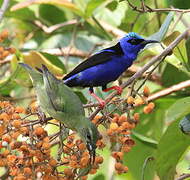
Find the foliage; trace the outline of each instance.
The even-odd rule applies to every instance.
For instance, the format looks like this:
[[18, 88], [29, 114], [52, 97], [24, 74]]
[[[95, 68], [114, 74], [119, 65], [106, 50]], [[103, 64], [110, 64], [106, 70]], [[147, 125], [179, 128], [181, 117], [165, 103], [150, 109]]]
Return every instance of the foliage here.
[[[189, 13], [174, 12], [168, 13], [164, 11], [149, 13], [144, 13], [136, 11], [125, 1], [111, 0], [76, 0], [72, 1], [58, 0], [45, 1], [41, 0], [31, 1], [12, 0], [4, 15], [0, 28], [1, 32], [0, 39], [0, 100], [11, 100], [16, 106], [19, 105], [27, 109], [35, 99], [35, 96], [29, 76], [23, 69], [18, 67], [18, 62], [24, 62], [34, 67], [40, 67], [42, 63], [46, 65], [52, 73], [61, 78], [74, 67], [85, 58], [98, 50], [115, 43], [116, 40], [128, 32], [134, 31], [146, 37], [161, 40], [163, 48], [165, 48], [189, 27]], [[141, 179], [152, 180], [156, 179], [165, 180], [171, 180], [178, 177], [184, 173], [189, 173], [188, 166], [189, 147], [190, 143], [188, 135], [184, 135], [180, 130], [178, 125], [180, 120], [186, 115], [190, 113], [189, 92], [189, 85], [177, 89], [164, 96], [160, 95], [157, 99], [153, 99], [154, 103], [147, 102], [150, 97], [155, 93], [159, 93], [164, 89], [171, 90], [173, 85], [181, 85], [180, 83], [188, 81], [190, 74], [190, 39], [189, 37], [183, 40], [176, 46], [171, 55], [166, 57], [164, 61], [147, 77], [146, 75], [136, 81], [132, 90], [127, 87], [123, 92], [121, 97], [115, 97], [107, 108], [100, 112], [96, 118], [101, 117], [109, 117], [106, 123], [102, 123], [99, 128], [100, 131], [104, 137], [104, 142], [107, 146], [102, 150], [96, 152], [104, 158], [103, 163], [95, 174], [89, 176], [89, 179], [108, 179], [112, 176], [117, 180], [127, 179], [130, 180], [137, 180]], [[107, 139], [115, 137], [117, 130], [112, 135], [112, 130], [120, 127], [119, 117], [124, 117], [131, 119], [138, 119], [138, 125], [135, 121], [135, 127], [130, 135], [136, 144], [131, 148], [129, 153], [126, 149], [121, 161], [119, 150]], [[119, 83], [126, 82], [129, 77], [154, 56], [160, 54], [163, 50], [162, 46], [152, 46], [146, 48], [146, 50], [140, 53], [137, 60], [133, 66], [135, 70], [131, 69], [120, 77]], [[154, 1], [146, 0], [146, 5], [153, 8], [167, 8], [171, 5], [181, 9], [190, 7], [190, 2], [186, 1], [185, 7], [183, 1], [177, 0]], [[81, 99], [82, 103], [95, 102], [88, 94], [86, 89], [74, 89]], [[126, 170], [114, 172], [115, 159], [118, 163], [122, 162]], [[58, 132], [57, 128], [47, 125], [45, 131], [50, 135]], [[58, 148], [51, 148], [51, 154], [54, 159], [57, 159]], [[97, 88], [97, 93], [100, 97], [106, 98], [109, 93], [103, 93]], [[141, 0], [136, 1], [129, 1], [138, 8], [141, 8]], [[85, 108], [87, 115], [94, 111], [96, 107]], [[4, 175], [6, 170], [3, 166], [0, 170], [0, 175]], [[3, 140], [1, 138], [1, 153], [6, 152], [2, 145]], [[142, 83], [146, 77], [146, 87]], [[26, 139], [22, 137], [18, 141], [23, 141]], [[2, 120], [0, 120], [0, 125], [2, 128]], [[62, 167], [58, 171], [63, 171]]]

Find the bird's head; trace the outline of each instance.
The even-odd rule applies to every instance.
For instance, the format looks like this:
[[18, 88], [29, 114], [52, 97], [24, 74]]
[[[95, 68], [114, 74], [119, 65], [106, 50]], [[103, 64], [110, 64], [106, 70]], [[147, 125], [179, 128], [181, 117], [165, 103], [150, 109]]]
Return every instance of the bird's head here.
[[133, 53], [137, 55], [140, 50], [144, 48], [147, 44], [152, 43], [159, 43], [158, 41], [154, 40], [147, 40], [143, 38], [139, 35], [137, 33], [131, 32], [126, 35], [126, 36], [121, 39], [120, 40], [120, 44], [124, 52], [125, 51], [127, 53]]
[[85, 121], [87, 122], [86, 124], [84, 123], [82, 128], [78, 131], [80, 135], [80, 136], [85, 143], [90, 155], [90, 159], [92, 163], [93, 163], [95, 159], [96, 149], [96, 143], [100, 136], [96, 126], [91, 122], [89, 120]]

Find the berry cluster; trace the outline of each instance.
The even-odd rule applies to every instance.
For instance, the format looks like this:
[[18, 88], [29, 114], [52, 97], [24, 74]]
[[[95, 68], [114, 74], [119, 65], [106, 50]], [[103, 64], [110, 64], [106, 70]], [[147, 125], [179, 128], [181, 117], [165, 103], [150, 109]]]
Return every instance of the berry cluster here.
[[8, 55], [13, 54], [16, 52], [15, 48], [11, 47], [4, 47], [3, 43], [7, 38], [8, 40], [9, 34], [10, 33], [6, 30], [3, 30], [0, 34], [0, 42], [2, 45], [0, 47], [0, 60], [1, 60], [5, 59]]
[[[93, 163], [86, 146], [81, 139], [80, 140], [75, 132], [71, 132], [67, 134], [64, 140], [59, 139], [59, 134], [63, 136], [61, 126], [57, 121], [42, 117], [35, 103], [30, 106], [29, 110], [21, 107], [15, 107], [10, 102], [4, 101], [0, 101], [0, 167], [5, 167], [7, 173], [5, 173], [6, 177], [5, 179], [9, 177], [15, 180], [25, 180], [40, 179], [47, 180], [51, 179], [66, 180], [71, 180], [76, 179], [79, 177], [83, 180], [87, 179], [88, 174], [95, 174], [104, 160], [103, 157], [97, 154]], [[135, 128], [140, 119], [139, 113], [131, 112], [134, 108], [146, 104], [146, 98], [149, 94], [149, 90], [146, 86], [144, 89], [144, 96], [141, 98], [134, 98], [130, 95], [124, 102], [130, 107], [128, 115], [124, 114], [120, 115], [111, 113], [108, 117], [98, 115], [91, 121], [98, 126], [103, 124], [106, 128], [106, 130], [97, 142], [97, 149], [103, 149], [107, 144], [110, 145], [111, 155], [115, 160], [115, 171], [119, 174], [128, 172], [128, 167], [124, 165], [123, 158], [125, 153], [128, 153], [135, 144], [134, 140], [131, 137], [131, 130]], [[54, 134], [50, 134], [45, 130], [46, 124], [53, 124], [59, 127], [60, 131]], [[152, 112], [154, 108], [155, 104], [151, 102], [145, 105], [143, 112], [147, 114]], [[56, 146], [59, 145], [56, 157], [52, 156], [52, 147]]]
[[[31, 114], [21, 107], [15, 107], [8, 102], [2, 101], [4, 102], [0, 102], [0, 167], [6, 167], [8, 172], [7, 177], [11, 177], [15, 180], [27, 180], [40, 178], [44, 180], [55, 179], [66, 180], [70, 179], [74, 179], [80, 175], [82, 179], [87, 179], [87, 174], [95, 174], [100, 164], [103, 163], [103, 157], [99, 156], [96, 156], [93, 164], [91, 164], [91, 160], [85, 144], [79, 139], [77, 139], [77, 134], [73, 133], [69, 135], [63, 143], [63, 147], [61, 149], [60, 160], [56, 159], [51, 155], [51, 151], [52, 147], [60, 143], [60, 141], [55, 142], [51, 139], [55, 139], [52, 135], [48, 135], [48, 133], [40, 123], [35, 123], [40, 121], [40, 119], [32, 120], [27, 118], [40, 118], [37, 113], [37, 109], [33, 106], [30, 112]], [[98, 148], [102, 148], [101, 139], [97, 143]], [[66, 168], [61, 171], [58, 170], [60, 166], [64, 166]], [[80, 170], [86, 170], [86, 173], [81, 173]]]

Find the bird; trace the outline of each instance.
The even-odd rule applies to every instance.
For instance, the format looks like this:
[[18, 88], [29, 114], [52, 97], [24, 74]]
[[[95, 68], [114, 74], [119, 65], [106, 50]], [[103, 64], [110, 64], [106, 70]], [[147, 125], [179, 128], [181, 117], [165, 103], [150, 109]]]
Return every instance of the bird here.
[[190, 114], [188, 114], [180, 120], [179, 125], [179, 126], [181, 130], [184, 134], [190, 135]]
[[66, 85], [70, 87], [89, 87], [89, 91], [92, 96], [99, 102], [100, 107], [105, 107], [105, 101], [103, 100], [94, 93], [94, 87], [101, 86], [103, 91], [106, 92], [110, 90], [115, 89], [119, 95], [122, 93], [122, 88], [119, 86], [113, 86], [107, 89], [107, 83], [117, 80], [119, 76], [131, 66], [134, 60], [136, 60], [138, 54], [147, 44], [152, 43], [160, 43], [155, 40], [147, 40], [143, 38], [135, 32], [131, 32], [119, 40], [117, 44], [111, 47], [101, 50], [85, 60], [77, 66], [69, 73], [63, 77], [63, 80]]
[[85, 143], [90, 155], [90, 161], [94, 162], [96, 150], [96, 143], [100, 136], [96, 126], [85, 116], [85, 112], [83, 108], [82, 104], [79, 98], [72, 90], [72, 89], [65, 85], [63, 81], [58, 79], [52, 74], [49, 71], [44, 64], [41, 69], [36, 70], [24, 63], [19, 63], [29, 74], [36, 92], [37, 97], [37, 101], [42, 111], [47, 113], [50, 116], [58, 120], [64, 124], [68, 128], [73, 130], [77, 132], [81, 138]]

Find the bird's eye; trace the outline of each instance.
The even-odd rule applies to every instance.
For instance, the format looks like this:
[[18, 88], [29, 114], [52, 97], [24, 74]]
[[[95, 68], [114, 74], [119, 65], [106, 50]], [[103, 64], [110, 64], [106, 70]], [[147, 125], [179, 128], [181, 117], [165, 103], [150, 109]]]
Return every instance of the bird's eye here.
[[126, 42], [128, 42], [133, 45], [137, 45], [144, 41], [144, 39], [131, 39]]

